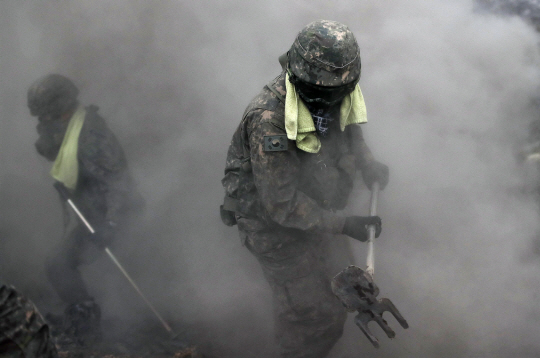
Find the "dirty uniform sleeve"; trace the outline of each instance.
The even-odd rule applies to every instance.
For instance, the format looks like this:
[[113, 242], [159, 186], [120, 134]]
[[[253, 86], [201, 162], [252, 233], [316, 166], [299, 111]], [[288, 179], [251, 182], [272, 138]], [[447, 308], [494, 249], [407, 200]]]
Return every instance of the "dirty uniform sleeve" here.
[[32, 302], [11, 286], [0, 285], [0, 356], [5, 357], [30, 357], [57, 358], [57, 353], [56, 348], [50, 335], [48, 327]]
[[356, 167], [360, 171], [375, 160], [373, 155], [371, 151], [367, 145], [364, 139], [362, 130], [360, 124], [349, 125], [350, 131], [352, 151], [355, 157]]
[[268, 135], [287, 135], [284, 130], [266, 121], [261, 122], [257, 119], [264, 119], [275, 114], [271, 111], [259, 109], [251, 113], [253, 125], [250, 129], [249, 138], [251, 162], [255, 183], [261, 203], [273, 221], [282, 226], [303, 230], [317, 232], [342, 233], [345, 218], [322, 208], [312, 199], [302, 192], [298, 186], [301, 163], [297, 155], [298, 150], [293, 141], [288, 141], [289, 148], [285, 151], [267, 152], [263, 151], [263, 136]]
[[239, 174], [241, 166], [241, 159], [238, 159], [243, 157], [243, 153], [242, 148], [243, 144], [241, 140], [241, 125], [237, 129], [232, 139], [228, 150], [225, 171], [225, 175], [222, 180], [222, 184], [225, 189], [226, 196], [236, 198], [239, 185]]
[[129, 195], [130, 181], [125, 155], [118, 141], [112, 132], [107, 129], [92, 129], [80, 140], [79, 153], [79, 160], [89, 175], [98, 183], [100, 190], [104, 195], [107, 208], [105, 219], [109, 221], [117, 222], [121, 211], [126, 203], [126, 199]]

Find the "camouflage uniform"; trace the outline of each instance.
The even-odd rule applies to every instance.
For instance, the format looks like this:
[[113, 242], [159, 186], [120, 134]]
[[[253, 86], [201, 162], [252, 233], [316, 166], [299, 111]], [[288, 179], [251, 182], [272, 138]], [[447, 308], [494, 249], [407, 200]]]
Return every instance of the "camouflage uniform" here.
[[49, 334], [49, 329], [34, 305], [14, 288], [0, 283], [0, 357], [4, 358], [53, 358], [57, 357], [57, 352], [54, 344]]
[[[120, 226], [131, 208], [136, 206], [132, 199], [136, 196], [124, 153], [117, 139], [97, 112], [98, 107], [89, 105], [79, 138], [78, 147], [78, 153], [79, 172], [78, 181], [72, 197], [79, 209], [99, 234], [99, 228], [112, 224]], [[87, 291], [78, 268], [82, 264], [94, 261], [99, 253], [92, 241], [94, 239], [87, 229], [73, 213], [63, 200], [65, 228], [64, 236], [59, 248], [55, 250], [53, 255], [46, 260], [46, 271], [50, 281], [63, 301], [71, 304], [91, 299]]]
[[[330, 280], [345, 264], [347, 243], [341, 233], [364, 242], [367, 237], [366, 225], [380, 225], [380, 217], [340, 216], [335, 211], [344, 209], [352, 190], [357, 168], [361, 170], [365, 182], [369, 187], [376, 181], [383, 188], [388, 181], [388, 167], [374, 159], [365, 142], [359, 125], [347, 125], [342, 132], [340, 122], [340, 108], [344, 97], [353, 92], [360, 77], [360, 50], [352, 32], [344, 25], [334, 21], [318, 20], [308, 25], [300, 32], [287, 55], [279, 58], [284, 71], [266, 86], [249, 104], [229, 146], [223, 185], [227, 194], [220, 213], [225, 224], [232, 225], [237, 222], [242, 242], [257, 258], [273, 291], [277, 338], [281, 357], [297, 357], [314, 358], [325, 357], [341, 335], [346, 317], [344, 307], [331, 291]], [[286, 77], [291, 83], [310, 113], [320, 146], [300, 150], [295, 140], [289, 140], [285, 125]]]
[[297, 149], [295, 141], [287, 140], [288, 149], [281, 151], [264, 151], [264, 136], [286, 135], [284, 123], [285, 70], [276, 79], [269, 83], [247, 108], [230, 144], [223, 183], [228, 198], [237, 198], [235, 212], [242, 243], [253, 253], [260, 263], [264, 273], [273, 290], [277, 337], [283, 357], [324, 357], [342, 334], [346, 313], [341, 304], [332, 293], [330, 287], [330, 278], [340, 270], [340, 266], [334, 267], [330, 257], [333, 246], [342, 244], [339, 235], [343, 230], [345, 218], [334, 212], [345, 207], [353, 186], [356, 169], [363, 167], [374, 159], [365, 142], [359, 125], [347, 126], [343, 133], [339, 127], [339, 120], [332, 120], [328, 136], [320, 138], [322, 146], [318, 154], [311, 154]]

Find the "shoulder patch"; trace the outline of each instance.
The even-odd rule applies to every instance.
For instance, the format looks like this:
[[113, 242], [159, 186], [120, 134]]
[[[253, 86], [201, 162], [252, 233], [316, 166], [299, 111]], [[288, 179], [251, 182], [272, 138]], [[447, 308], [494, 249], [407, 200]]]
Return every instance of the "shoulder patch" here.
[[284, 151], [288, 150], [288, 144], [286, 135], [273, 135], [271, 136], [264, 136], [263, 138], [264, 142], [263, 146], [265, 152], [280, 151]]

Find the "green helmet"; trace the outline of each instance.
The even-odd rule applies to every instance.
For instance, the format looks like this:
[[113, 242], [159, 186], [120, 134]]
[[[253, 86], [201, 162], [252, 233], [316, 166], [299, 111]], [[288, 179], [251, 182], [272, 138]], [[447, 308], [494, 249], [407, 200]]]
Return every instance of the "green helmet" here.
[[322, 87], [337, 87], [355, 84], [359, 79], [361, 70], [360, 51], [358, 44], [353, 34], [346, 25], [334, 21], [324, 20], [317, 20], [307, 25], [297, 36], [289, 52], [289, 67], [293, 75], [303, 82]]
[[28, 106], [32, 116], [37, 116], [50, 115], [54, 117], [58, 117], [70, 110], [74, 108], [77, 103], [78, 89], [72, 81], [66, 77], [58, 74], [49, 74], [35, 81], [29, 88], [27, 96]]

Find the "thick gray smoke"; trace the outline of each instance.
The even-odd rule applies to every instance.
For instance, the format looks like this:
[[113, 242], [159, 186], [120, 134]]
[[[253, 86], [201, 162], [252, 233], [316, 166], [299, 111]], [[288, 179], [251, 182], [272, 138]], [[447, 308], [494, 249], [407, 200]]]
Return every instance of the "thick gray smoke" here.
[[[298, 30], [319, 17], [340, 21], [351, 27], [361, 46], [363, 75], [360, 83], [367, 102], [369, 123], [364, 126], [366, 138], [377, 158], [391, 167], [391, 184], [382, 194], [380, 208], [385, 230], [376, 245], [376, 280], [383, 296], [391, 298], [411, 324], [410, 330], [401, 330], [391, 317], [390, 323], [397, 331], [397, 339], [389, 342], [375, 326], [383, 347], [376, 352], [351, 322], [331, 357], [404, 357], [530, 357], [538, 355], [540, 272], [537, 257], [531, 254], [539, 217], [533, 199], [519, 194], [523, 174], [514, 157], [515, 146], [523, 139], [528, 123], [538, 115], [531, 104], [540, 83], [538, 34], [520, 18], [474, 13], [471, 1], [388, 0], [384, 1], [198, 1], [1, 1], [0, 10], [0, 275], [29, 294], [45, 311], [59, 309], [59, 302], [42, 273], [43, 262], [61, 236], [61, 212], [46, 163], [34, 150], [36, 120], [26, 110], [26, 89], [33, 80], [51, 71], [67, 75], [79, 86], [84, 104], [97, 104], [124, 146], [135, 177], [147, 202], [146, 215], [131, 237], [118, 240], [117, 253], [161, 311], [173, 321], [208, 329], [208, 335], [224, 356], [270, 356], [272, 337], [270, 292], [255, 261], [240, 244], [236, 231], [222, 226], [217, 210], [223, 195], [220, 184], [228, 143], [248, 101], [281, 70], [276, 58], [289, 48]], [[105, 257], [82, 269], [107, 319], [137, 320], [148, 316], [145, 308]], [[348, 212], [367, 214], [367, 194], [360, 181]], [[358, 263], [363, 266], [365, 245], [353, 243]]]

